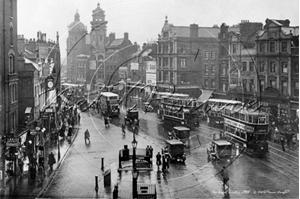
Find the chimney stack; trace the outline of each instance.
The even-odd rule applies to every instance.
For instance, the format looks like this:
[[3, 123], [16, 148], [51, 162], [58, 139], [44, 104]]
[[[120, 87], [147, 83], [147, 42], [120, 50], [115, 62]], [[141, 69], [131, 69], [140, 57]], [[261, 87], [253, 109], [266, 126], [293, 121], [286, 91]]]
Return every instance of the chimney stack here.
[[124, 39], [127, 40], [129, 39], [129, 35], [126, 31], [124, 34]]

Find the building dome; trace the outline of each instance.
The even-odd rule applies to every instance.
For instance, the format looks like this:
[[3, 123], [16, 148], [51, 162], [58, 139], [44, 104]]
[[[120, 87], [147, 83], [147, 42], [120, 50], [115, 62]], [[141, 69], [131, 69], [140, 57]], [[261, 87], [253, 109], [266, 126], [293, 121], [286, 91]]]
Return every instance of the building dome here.
[[78, 10], [77, 10], [74, 16], [74, 20], [68, 27], [69, 31], [86, 31], [86, 29], [83, 23], [81, 22], [80, 21], [80, 16], [78, 12]]

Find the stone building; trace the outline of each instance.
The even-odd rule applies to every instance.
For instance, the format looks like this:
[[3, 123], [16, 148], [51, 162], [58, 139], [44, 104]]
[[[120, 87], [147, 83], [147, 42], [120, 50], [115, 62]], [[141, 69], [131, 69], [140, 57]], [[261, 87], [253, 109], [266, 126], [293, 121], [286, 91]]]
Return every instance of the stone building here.
[[259, 31], [256, 37], [257, 51], [257, 59], [256, 64], [258, 68], [258, 78], [259, 86], [258, 90], [261, 100], [265, 106], [270, 107], [270, 112], [273, 117], [273, 119], [279, 122], [283, 122], [289, 120], [295, 120], [297, 111], [299, 108], [299, 26], [291, 28], [289, 20], [266, 19], [263, 30]]
[[188, 27], [182, 26], [175, 26], [169, 23], [168, 23], [167, 16], [164, 25], [158, 39], [157, 62], [157, 87], [163, 91], [170, 90], [174, 88], [176, 93], [184, 93], [194, 97], [199, 97], [200, 93], [200, 89], [215, 89], [216, 87], [215, 77], [217, 76], [217, 72], [216, 68], [218, 65], [218, 34], [220, 30], [217, 26], [211, 27], [200, 27], [196, 24], [192, 24]]

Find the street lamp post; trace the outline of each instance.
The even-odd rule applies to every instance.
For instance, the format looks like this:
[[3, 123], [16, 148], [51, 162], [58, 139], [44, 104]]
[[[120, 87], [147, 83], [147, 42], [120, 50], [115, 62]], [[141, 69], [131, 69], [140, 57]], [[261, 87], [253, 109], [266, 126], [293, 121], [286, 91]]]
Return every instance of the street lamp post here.
[[136, 168], [136, 148], [138, 143], [135, 138], [135, 132], [133, 132], [133, 139], [132, 143], [133, 151], [133, 167], [132, 174], [133, 178], [132, 191], [133, 199], [136, 198], [137, 198], [137, 184], [138, 172]]

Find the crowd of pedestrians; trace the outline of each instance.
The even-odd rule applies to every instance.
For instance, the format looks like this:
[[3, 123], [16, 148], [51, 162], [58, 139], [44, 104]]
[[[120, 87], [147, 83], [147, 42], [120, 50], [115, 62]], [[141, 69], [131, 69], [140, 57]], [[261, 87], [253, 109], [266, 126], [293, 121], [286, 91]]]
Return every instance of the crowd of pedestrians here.
[[276, 143], [280, 144], [282, 148], [282, 151], [285, 151], [285, 146], [289, 148], [289, 149], [296, 150], [298, 149], [298, 143], [297, 134], [291, 130], [292, 129], [287, 126], [286, 126], [281, 130], [277, 127], [273, 123], [270, 129], [271, 134], [273, 134], [273, 141]]

